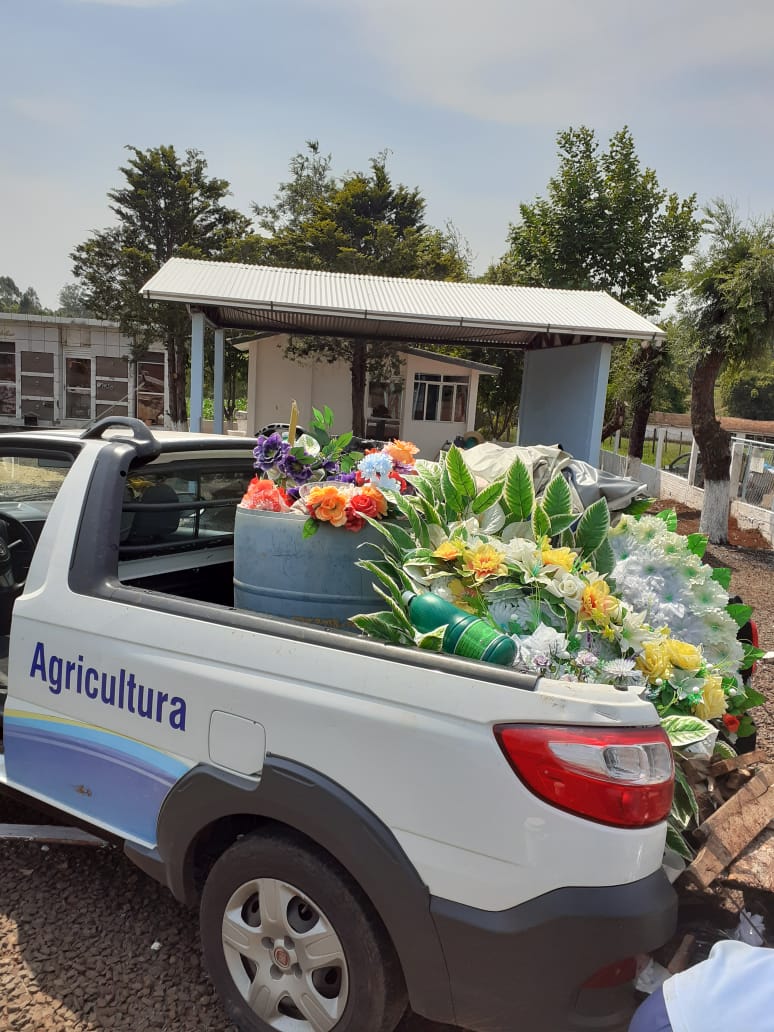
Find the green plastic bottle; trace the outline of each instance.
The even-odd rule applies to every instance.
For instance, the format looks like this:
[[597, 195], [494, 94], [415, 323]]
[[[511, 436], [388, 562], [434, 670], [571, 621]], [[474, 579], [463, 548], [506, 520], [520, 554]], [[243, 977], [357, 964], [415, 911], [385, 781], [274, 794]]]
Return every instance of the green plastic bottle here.
[[442, 644], [443, 651], [465, 657], [507, 666], [512, 666], [516, 653], [516, 645], [512, 638], [498, 631], [483, 619], [462, 610], [432, 593], [418, 595], [407, 591], [403, 596], [411, 622], [421, 633], [429, 633], [446, 624]]

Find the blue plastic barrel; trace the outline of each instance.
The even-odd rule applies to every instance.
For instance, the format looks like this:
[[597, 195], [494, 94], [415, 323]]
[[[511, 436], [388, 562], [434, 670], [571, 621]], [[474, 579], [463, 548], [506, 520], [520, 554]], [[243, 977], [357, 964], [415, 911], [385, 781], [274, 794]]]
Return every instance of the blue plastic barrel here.
[[358, 559], [379, 557], [368, 542], [382, 542], [381, 534], [368, 525], [358, 532], [321, 525], [313, 536], [303, 539], [302, 531], [306, 516], [295, 513], [280, 513], [237, 507], [234, 531], [234, 599], [236, 607], [260, 613], [328, 626], [346, 626], [349, 618], [359, 613], [376, 611], [385, 607], [384, 601], [372, 590], [373, 575], [355, 565]]

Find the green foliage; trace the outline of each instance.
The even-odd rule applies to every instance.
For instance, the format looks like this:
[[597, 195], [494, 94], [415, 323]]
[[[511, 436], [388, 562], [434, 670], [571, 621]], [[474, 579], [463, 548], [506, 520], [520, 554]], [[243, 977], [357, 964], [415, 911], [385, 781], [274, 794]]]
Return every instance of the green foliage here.
[[517, 458], [508, 471], [505, 478], [503, 494], [503, 505], [510, 522], [523, 522], [531, 519], [532, 511], [535, 500], [533, 481], [529, 470], [521, 459]]
[[610, 518], [608, 506], [606, 500], [602, 498], [593, 503], [585, 511], [582, 515], [575, 533], [575, 546], [584, 558], [589, 558], [606, 540], [610, 525]]
[[719, 567], [712, 570], [712, 579], [718, 583], [727, 591], [730, 589], [730, 585], [732, 573], [731, 568], [725, 568]]
[[50, 310], [44, 309], [34, 288], [30, 286], [25, 290], [21, 290], [10, 276], [0, 276], [0, 312], [24, 314], [52, 314]]
[[149, 301], [139, 295], [140, 288], [171, 256], [230, 260], [237, 243], [249, 237], [249, 219], [223, 203], [230, 190], [227, 180], [208, 177], [205, 157], [197, 150], [187, 150], [181, 159], [171, 145], [144, 150], [129, 146], [130, 160], [119, 170], [125, 178], [124, 185], [107, 193], [118, 224], [94, 233], [71, 253], [80, 301], [99, 318], [117, 319], [123, 332], [132, 338], [135, 355], [142, 355], [151, 343], [162, 340], [169, 355], [171, 416], [176, 425], [182, 425], [186, 418], [185, 385], [190, 335], [190, 318], [184, 306]]
[[[323, 156], [316, 141], [308, 141], [306, 150], [290, 160], [290, 180], [280, 184], [272, 205], [254, 205], [254, 212], [265, 235], [255, 246], [255, 259], [265, 264], [352, 273], [435, 279], [465, 279], [469, 271], [469, 255], [453, 226], [440, 231], [425, 224], [426, 202], [419, 189], [393, 183], [387, 167], [386, 151], [371, 159], [369, 172], [351, 172], [339, 177], [333, 174], [331, 155]], [[376, 341], [293, 337], [288, 350], [291, 357], [333, 361], [345, 359], [351, 367], [353, 430], [361, 436], [365, 432], [364, 394], [368, 376], [383, 378], [395, 373], [398, 357], [394, 345]]]
[[676, 749], [694, 744], [706, 738], [715, 731], [712, 725], [694, 716], [676, 714], [668, 716], [662, 718], [661, 723], [672, 745]]
[[734, 417], [758, 420], [774, 420], [774, 372], [770, 371], [750, 370], [737, 372], [732, 376], [723, 378], [721, 393], [727, 414]]
[[753, 611], [752, 607], [738, 603], [732, 603], [726, 607], [728, 613], [735, 621], [739, 627], [743, 626], [750, 620]]
[[612, 135], [606, 151], [601, 151], [593, 130], [583, 126], [558, 133], [559, 170], [548, 182], [547, 196], [520, 205], [520, 219], [509, 232], [510, 249], [491, 276], [499, 281], [582, 289], [604, 290], [644, 314], [656, 314], [668, 297], [667, 274], [680, 268], [682, 260], [698, 240], [700, 224], [696, 218], [696, 195], [681, 201], [677, 194], [662, 189], [653, 170], [641, 166], [630, 130], [625, 127]]

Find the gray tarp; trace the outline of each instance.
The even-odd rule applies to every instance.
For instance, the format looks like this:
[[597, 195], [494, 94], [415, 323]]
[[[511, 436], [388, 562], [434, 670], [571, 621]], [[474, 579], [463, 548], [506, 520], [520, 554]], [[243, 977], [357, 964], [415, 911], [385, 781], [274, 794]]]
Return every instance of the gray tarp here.
[[605, 472], [577, 459], [557, 446], [538, 445], [525, 447], [487, 442], [462, 451], [467, 466], [480, 481], [488, 483], [503, 475], [518, 457], [523, 461], [532, 474], [536, 495], [540, 496], [553, 478], [560, 472], [571, 486], [576, 510], [580, 512], [600, 498], [606, 497], [610, 511], [624, 510], [636, 497], [646, 497], [648, 493], [645, 485], [630, 479]]

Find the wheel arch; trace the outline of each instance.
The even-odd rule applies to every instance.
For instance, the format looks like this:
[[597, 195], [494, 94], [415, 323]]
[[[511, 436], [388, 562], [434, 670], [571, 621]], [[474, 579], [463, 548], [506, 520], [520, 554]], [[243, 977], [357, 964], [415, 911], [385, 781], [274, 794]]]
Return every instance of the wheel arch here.
[[158, 851], [166, 884], [180, 901], [196, 904], [207, 870], [221, 852], [242, 835], [262, 828], [284, 828], [324, 851], [349, 875], [375, 911], [394, 947], [402, 968], [412, 1009], [437, 1021], [453, 1021], [454, 1017], [447, 968], [431, 911], [429, 891], [390, 829], [356, 797], [323, 774], [287, 758], [268, 756], [259, 783], [208, 765], [198, 765], [176, 784], [163, 804], [158, 823]]

